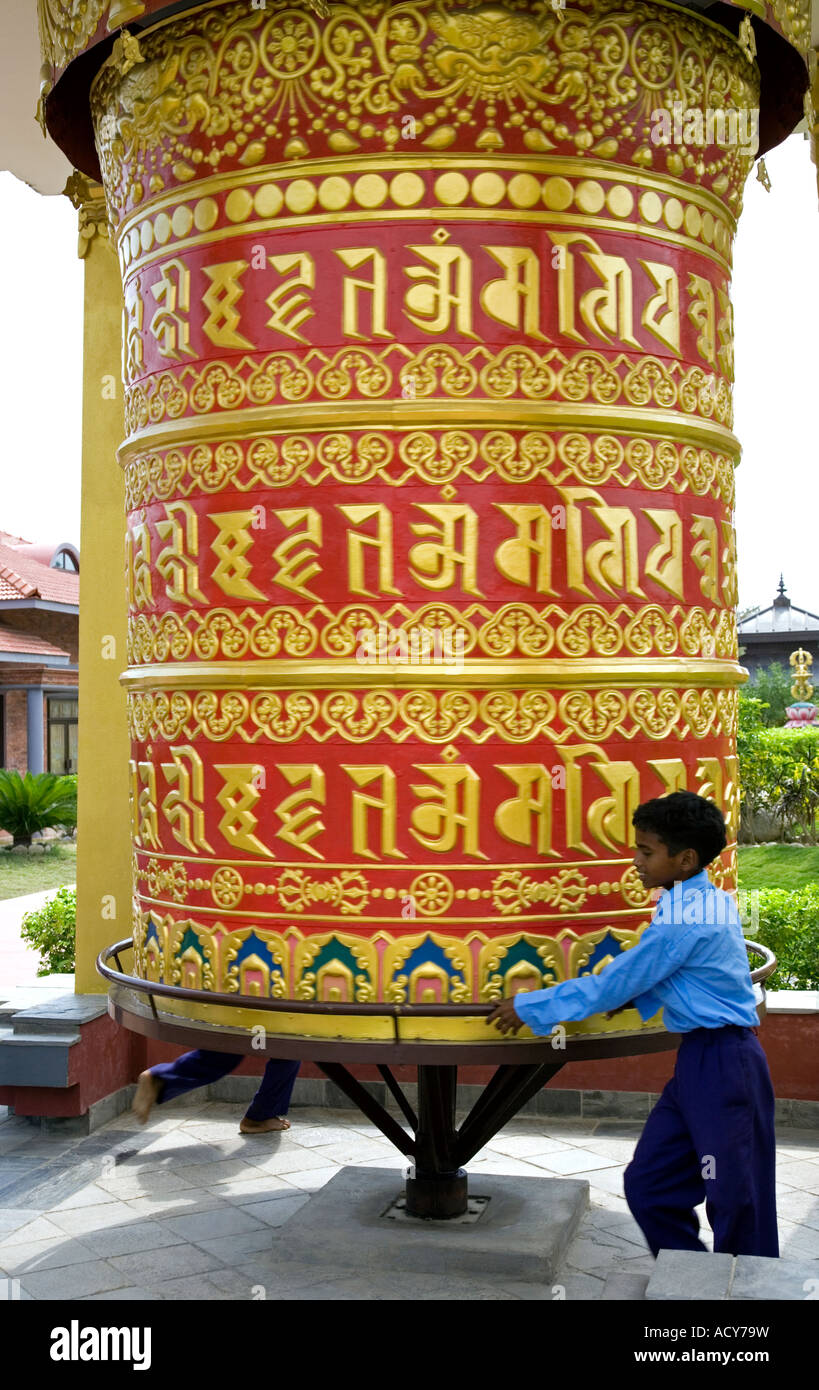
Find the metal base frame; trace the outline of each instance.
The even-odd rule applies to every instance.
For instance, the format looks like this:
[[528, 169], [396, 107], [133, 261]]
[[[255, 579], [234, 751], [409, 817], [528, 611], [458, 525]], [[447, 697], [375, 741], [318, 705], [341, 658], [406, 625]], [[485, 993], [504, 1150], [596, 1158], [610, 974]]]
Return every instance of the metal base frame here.
[[342, 1064], [325, 1062], [317, 1065], [399, 1150], [415, 1162], [406, 1179], [406, 1211], [411, 1216], [445, 1220], [467, 1213], [468, 1183], [464, 1166], [564, 1065], [552, 1062], [530, 1065], [500, 1065], [460, 1127], [456, 1126], [457, 1065], [419, 1065], [417, 1070], [418, 1086], [418, 1110], [417, 1117], [389, 1068], [380, 1064], [378, 1069], [414, 1132], [411, 1136]]

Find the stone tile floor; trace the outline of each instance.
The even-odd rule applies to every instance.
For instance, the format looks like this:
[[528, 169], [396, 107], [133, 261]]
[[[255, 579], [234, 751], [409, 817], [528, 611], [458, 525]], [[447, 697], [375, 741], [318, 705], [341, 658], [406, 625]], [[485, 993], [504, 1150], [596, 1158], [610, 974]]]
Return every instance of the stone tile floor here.
[[[278, 1262], [275, 1235], [345, 1163], [396, 1169], [396, 1194], [406, 1162], [365, 1118], [352, 1110], [293, 1109], [290, 1132], [245, 1137], [237, 1132], [244, 1106], [189, 1098], [155, 1110], [147, 1127], [125, 1113], [86, 1138], [46, 1135], [0, 1108], [0, 1279], [20, 1281], [9, 1288], [22, 1299], [161, 1300], [284, 1298], [293, 1300], [550, 1299], [561, 1296], [551, 1285], [520, 1284], [444, 1276], [367, 1276], [367, 1272]], [[558, 1277], [567, 1299], [599, 1299], [610, 1275], [649, 1275], [654, 1264], [622, 1196], [622, 1174], [642, 1127], [638, 1122], [518, 1117], [468, 1165], [477, 1192], [480, 1173], [582, 1177], [590, 1182], [590, 1206]], [[778, 1202], [782, 1255], [819, 1262], [819, 1132], [800, 1129], [778, 1130]]]

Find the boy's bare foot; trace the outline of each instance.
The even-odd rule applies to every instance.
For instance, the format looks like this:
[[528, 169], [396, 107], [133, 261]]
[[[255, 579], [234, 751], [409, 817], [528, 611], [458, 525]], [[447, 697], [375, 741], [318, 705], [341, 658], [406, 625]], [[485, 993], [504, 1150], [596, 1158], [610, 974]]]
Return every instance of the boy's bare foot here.
[[260, 1121], [252, 1120], [246, 1116], [240, 1121], [239, 1132], [245, 1134], [285, 1130], [290, 1128], [290, 1122], [282, 1117], [273, 1117]]
[[132, 1111], [143, 1124], [147, 1121], [152, 1107], [158, 1098], [161, 1088], [161, 1084], [158, 1078], [154, 1077], [150, 1069], [140, 1073], [132, 1106]]

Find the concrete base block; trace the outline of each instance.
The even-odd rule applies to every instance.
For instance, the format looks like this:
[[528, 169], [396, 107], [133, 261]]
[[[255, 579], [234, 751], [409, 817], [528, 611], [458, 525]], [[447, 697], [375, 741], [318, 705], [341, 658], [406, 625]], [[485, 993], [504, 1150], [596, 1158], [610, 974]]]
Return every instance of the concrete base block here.
[[729, 1296], [733, 1272], [734, 1258], [731, 1254], [673, 1250], [660, 1250], [645, 1293], [646, 1300], [666, 1301], [671, 1300], [710, 1301], [726, 1300]]
[[500, 1277], [526, 1282], [553, 1281], [588, 1205], [589, 1185], [584, 1181], [564, 1179], [537, 1179], [470, 1174], [470, 1195], [490, 1198], [481, 1219], [471, 1225], [441, 1221], [394, 1222], [383, 1216], [403, 1188], [399, 1171], [345, 1166], [284, 1227], [276, 1244], [279, 1260], [362, 1269], [402, 1270], [408, 1273], [447, 1274], [483, 1279]]

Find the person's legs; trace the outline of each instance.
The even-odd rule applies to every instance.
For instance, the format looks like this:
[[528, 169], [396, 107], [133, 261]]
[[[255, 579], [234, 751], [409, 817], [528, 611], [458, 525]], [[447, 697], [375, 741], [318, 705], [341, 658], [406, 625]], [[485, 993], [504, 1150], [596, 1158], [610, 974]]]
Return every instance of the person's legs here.
[[259, 1087], [240, 1125], [241, 1132], [247, 1133], [289, 1128], [289, 1123], [285, 1118], [300, 1065], [300, 1061], [290, 1061], [271, 1059], [267, 1064]]
[[685, 1119], [679, 1106], [675, 1071], [648, 1119], [631, 1161], [624, 1174], [624, 1189], [627, 1203], [655, 1258], [660, 1249], [706, 1250], [699, 1238], [699, 1225], [694, 1209], [705, 1197], [705, 1187], [700, 1166]]
[[197, 1049], [182, 1055], [171, 1062], [158, 1064], [150, 1069], [152, 1075], [162, 1083], [161, 1093], [158, 1097], [158, 1103], [165, 1103], [188, 1091], [218, 1080], [238, 1067], [243, 1059], [243, 1055]]
[[215, 1051], [195, 1050], [182, 1055], [169, 1063], [158, 1064], [140, 1074], [132, 1109], [144, 1124], [154, 1103], [165, 1103], [188, 1091], [218, 1080], [236, 1068], [242, 1062], [242, 1055]]
[[775, 1193], [774, 1097], [766, 1056], [752, 1031], [719, 1030], [710, 1035], [705, 1031], [681, 1051], [680, 1095], [682, 1104], [702, 1164], [706, 1193], [706, 1214], [714, 1232], [714, 1252], [775, 1257], [779, 1254]]

